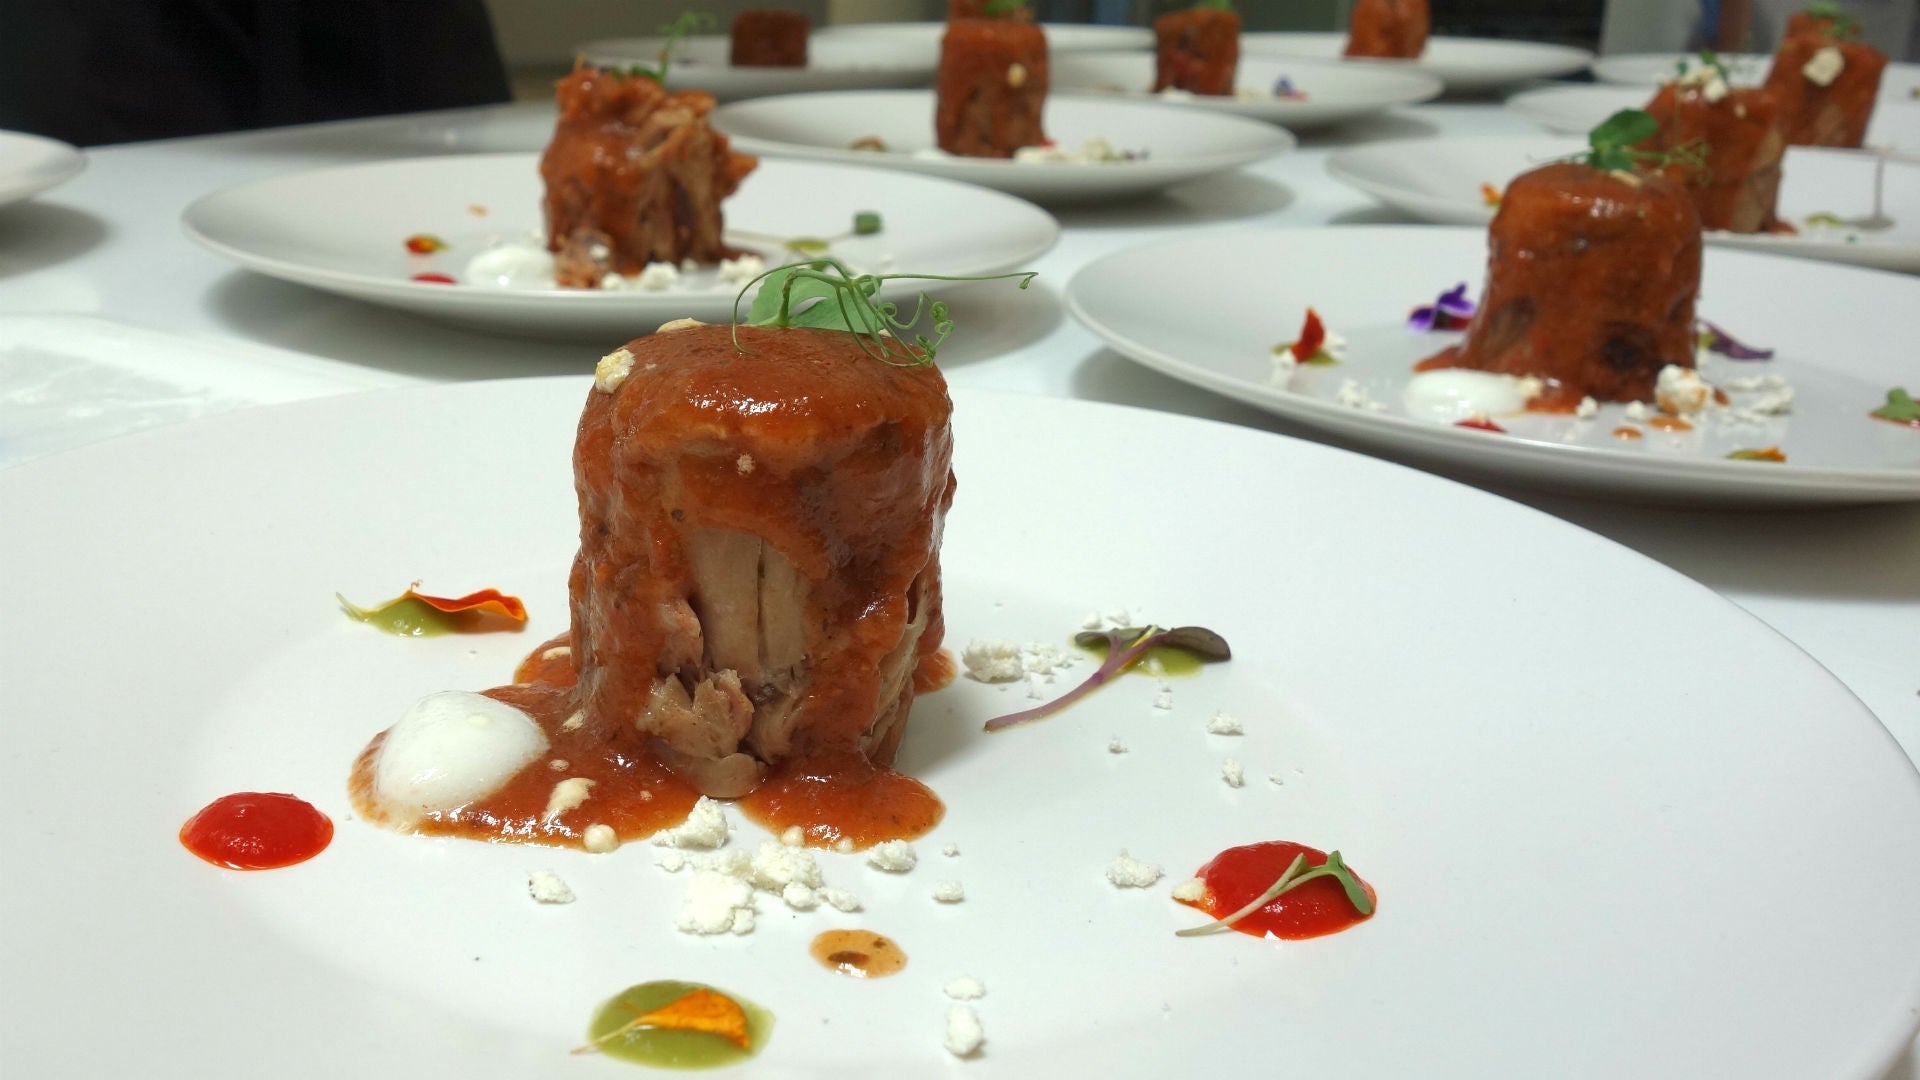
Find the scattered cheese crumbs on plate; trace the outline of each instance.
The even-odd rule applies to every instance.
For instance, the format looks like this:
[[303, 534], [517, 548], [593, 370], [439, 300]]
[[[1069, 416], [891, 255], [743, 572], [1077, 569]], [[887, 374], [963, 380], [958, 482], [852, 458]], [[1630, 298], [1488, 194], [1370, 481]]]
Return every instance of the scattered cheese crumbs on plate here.
[[869, 851], [867, 861], [870, 866], [880, 870], [892, 873], [902, 873], [912, 870], [918, 858], [911, 845], [902, 840], [889, 840], [876, 845]]
[[985, 988], [981, 981], [971, 976], [962, 976], [949, 981], [943, 988], [943, 992], [948, 998], [965, 1001], [978, 999], [984, 996]]
[[655, 865], [668, 873], [677, 873], [685, 869], [688, 864], [687, 856], [676, 850], [668, 850], [661, 853]]
[[685, 933], [707, 935], [750, 932], [753, 924], [753, 886], [740, 878], [714, 870], [696, 870], [689, 881], [684, 903], [675, 923], [677, 929]]
[[1590, 396], [1584, 396], [1575, 408], [1574, 415], [1580, 419], [1589, 419], [1595, 417], [1598, 412], [1598, 402]]
[[796, 825], [787, 827], [780, 836], [780, 842], [784, 845], [790, 847], [803, 847], [805, 842], [805, 833], [801, 826]]
[[805, 849], [788, 847], [776, 841], [763, 841], [752, 857], [748, 873], [749, 879], [754, 886], [772, 892], [782, 892], [789, 884], [797, 883], [810, 888], [819, 888], [823, 883], [822, 873], [812, 854]]
[[977, 1013], [971, 1006], [956, 1005], [949, 1008], [946, 1020], [945, 1048], [957, 1057], [967, 1057], [973, 1055], [985, 1041], [984, 1032]]
[[851, 838], [843, 836], [835, 840], [832, 845], [833, 850], [838, 853], [845, 854], [850, 854], [855, 850], [855, 846]]
[[1285, 780], [1281, 774], [1277, 773], [1270, 773], [1267, 778], [1271, 783], [1277, 786], [1284, 786]]
[[582, 837], [583, 847], [589, 852], [599, 854], [608, 853], [617, 849], [621, 843], [617, 833], [612, 827], [602, 823], [596, 823], [588, 826], [583, 832]]
[[964, 891], [961, 881], [941, 881], [935, 887], [932, 895], [935, 900], [942, 903], [958, 903], [965, 899]]
[[855, 912], [861, 910], [861, 904], [857, 896], [847, 890], [834, 887], [828, 887], [817, 890], [819, 898], [835, 909], [842, 912]]
[[729, 826], [721, 803], [701, 795], [690, 812], [687, 820], [682, 825], [659, 832], [651, 840], [657, 846], [690, 849], [711, 849], [723, 846], [728, 839]]
[[1236, 788], [1242, 787], [1244, 783], [1244, 770], [1238, 759], [1228, 758], [1223, 761], [1221, 767], [1221, 775], [1223, 780], [1228, 786]]
[[960, 849], [956, 843], [950, 843], [945, 845], [942, 851], [943, 855], [950, 858], [960, 856]]
[[1173, 899], [1183, 901], [1196, 902], [1203, 899], [1207, 892], [1207, 887], [1203, 879], [1195, 877], [1183, 882], [1173, 888], [1171, 892]]
[[1207, 723], [1206, 730], [1208, 734], [1238, 736], [1243, 734], [1243, 725], [1239, 720], [1224, 712], [1216, 712]]
[[818, 891], [798, 881], [794, 881], [787, 884], [781, 891], [782, 898], [786, 905], [794, 910], [807, 911], [816, 908], [820, 902]]
[[1107, 746], [1108, 752], [1112, 754], [1120, 754], [1127, 753], [1128, 749], [1122, 740], [1117, 737], [1112, 737]]
[[1154, 710], [1169, 711], [1173, 709], [1173, 691], [1171, 686], [1163, 681], [1158, 686], [1153, 703]]
[[574, 902], [576, 898], [569, 886], [556, 874], [548, 870], [537, 870], [530, 874], [528, 880], [528, 888], [533, 900], [543, 904], [565, 904]]
[[1104, 875], [1116, 887], [1144, 888], [1157, 882], [1164, 873], [1159, 866], [1135, 860], [1123, 849], [1107, 868]]
[[1002, 639], [976, 638], [969, 642], [962, 654], [962, 662], [968, 677], [984, 682], [1005, 682], [1020, 678], [1024, 673], [1019, 658], [1018, 648], [1013, 642]]

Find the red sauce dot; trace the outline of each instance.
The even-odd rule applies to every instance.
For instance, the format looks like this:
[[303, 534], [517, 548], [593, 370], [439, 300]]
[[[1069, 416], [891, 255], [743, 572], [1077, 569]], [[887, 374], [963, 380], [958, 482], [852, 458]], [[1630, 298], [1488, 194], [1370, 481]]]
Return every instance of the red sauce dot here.
[[188, 850], [208, 862], [231, 869], [254, 870], [278, 868], [306, 861], [326, 848], [334, 834], [331, 820], [307, 802], [287, 794], [244, 792], [222, 796], [187, 820], [179, 832], [180, 841]]
[[424, 283], [457, 284], [456, 279], [446, 274], [434, 272], [424, 272], [412, 276], [411, 280]]
[[1464, 420], [1456, 421], [1455, 426], [1477, 430], [1506, 434], [1505, 429], [1490, 420], [1475, 418], [1470, 418]]
[[[1231, 915], [1262, 894], [1284, 873], [1296, 856], [1305, 855], [1308, 869], [1326, 864], [1325, 852], [1288, 841], [1271, 841], [1227, 849], [1201, 868], [1197, 875], [1207, 884], [1207, 895], [1201, 902], [1188, 902], [1218, 919]], [[1340, 884], [1330, 877], [1315, 879], [1284, 893], [1232, 925], [1232, 929], [1260, 938], [1269, 933], [1284, 939], [1306, 939], [1341, 931], [1366, 919], [1353, 906]], [[1376, 898], [1373, 888], [1362, 880], [1361, 885], [1370, 899]]]

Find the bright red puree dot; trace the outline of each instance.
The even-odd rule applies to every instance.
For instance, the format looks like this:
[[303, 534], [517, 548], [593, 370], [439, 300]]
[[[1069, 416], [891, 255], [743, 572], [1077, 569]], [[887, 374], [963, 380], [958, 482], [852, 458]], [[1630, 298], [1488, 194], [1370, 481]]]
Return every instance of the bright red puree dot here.
[[[1196, 875], [1205, 881], [1209, 892], [1204, 901], [1190, 904], [1219, 919], [1234, 913], [1262, 894], [1284, 873], [1296, 856], [1305, 856], [1307, 868], [1322, 866], [1327, 860], [1326, 852], [1288, 841], [1271, 841], [1227, 849], [1201, 868]], [[1369, 917], [1358, 913], [1338, 882], [1330, 877], [1317, 878], [1281, 895], [1237, 922], [1231, 929], [1258, 937], [1270, 933], [1277, 937], [1298, 940], [1341, 931]], [[1375, 898], [1374, 890], [1361, 879], [1360, 884], [1371, 900]]]
[[308, 860], [326, 848], [334, 834], [331, 820], [307, 802], [289, 794], [246, 792], [222, 796], [193, 816], [180, 828], [180, 842], [197, 856], [213, 864], [235, 870], [257, 870], [283, 867]]

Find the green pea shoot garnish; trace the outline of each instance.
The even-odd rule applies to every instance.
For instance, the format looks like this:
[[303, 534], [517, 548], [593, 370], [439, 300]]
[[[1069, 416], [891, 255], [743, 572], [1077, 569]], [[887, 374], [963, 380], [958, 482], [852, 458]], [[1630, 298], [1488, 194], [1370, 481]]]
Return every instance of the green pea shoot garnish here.
[[1660, 167], [1678, 162], [1699, 166], [1704, 164], [1705, 146], [1700, 143], [1664, 150], [1645, 150], [1641, 145], [1659, 133], [1658, 121], [1643, 110], [1629, 109], [1616, 112], [1589, 132], [1589, 151], [1574, 158], [1596, 169], [1608, 172], [1631, 172], [1642, 166]]
[[685, 11], [670, 24], [660, 28], [665, 37], [655, 65], [635, 65], [620, 72], [628, 77], [644, 77], [663, 84], [670, 65], [671, 56], [681, 39], [687, 35], [716, 25], [712, 13]]
[[[736, 297], [733, 314], [733, 339], [736, 350], [749, 351], [739, 342], [740, 304], [756, 284], [761, 286], [746, 314], [744, 325], [783, 328], [799, 327], [843, 330], [851, 334], [864, 352], [875, 359], [896, 367], [931, 366], [938, 349], [955, 329], [947, 304], [920, 292], [911, 313], [902, 319], [898, 303], [876, 299], [882, 284], [892, 280], [969, 281], [1015, 279], [1024, 290], [1038, 274], [1030, 271], [995, 275], [859, 274], [835, 258], [817, 258], [774, 268], [746, 283]], [[931, 335], [914, 331], [924, 318], [931, 324]]]

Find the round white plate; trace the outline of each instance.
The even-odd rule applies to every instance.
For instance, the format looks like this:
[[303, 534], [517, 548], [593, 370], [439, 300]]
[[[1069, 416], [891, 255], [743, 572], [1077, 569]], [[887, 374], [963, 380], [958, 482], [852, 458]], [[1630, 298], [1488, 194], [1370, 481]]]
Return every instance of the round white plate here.
[[1447, 92], [1458, 94], [1481, 94], [1528, 80], [1573, 74], [1585, 69], [1593, 59], [1592, 52], [1563, 45], [1520, 41], [1435, 36], [1429, 38], [1423, 55], [1416, 60], [1380, 59], [1373, 58], [1346, 60], [1341, 57], [1347, 41], [1346, 33], [1258, 32], [1241, 35], [1242, 56], [1274, 55], [1337, 60], [1342, 62], [1412, 68], [1441, 78]]
[[[1144, 27], [1062, 23], [1042, 23], [1050, 55], [1056, 57], [1062, 53], [1095, 50], [1152, 49], [1154, 42], [1153, 31]], [[946, 28], [945, 21], [927, 22], [884, 22], [841, 24], [815, 30], [813, 40], [854, 40], [883, 43], [888, 49], [932, 46], [936, 51]]]
[[[1154, 81], [1155, 61], [1151, 54], [1135, 52], [1087, 52], [1062, 55], [1051, 60], [1051, 88], [1058, 92], [1118, 94], [1135, 99], [1228, 113], [1279, 123], [1296, 130], [1318, 127], [1376, 113], [1392, 106], [1420, 102], [1439, 96], [1443, 88], [1439, 79], [1416, 70], [1270, 57], [1243, 57], [1237, 66], [1236, 85], [1246, 96], [1194, 95], [1171, 99], [1147, 91]], [[1307, 96], [1302, 99], [1279, 98], [1271, 93], [1283, 78]]]
[[[1809, 215], [1833, 214], [1847, 221], [1864, 220], [1872, 215], [1876, 160], [1861, 152], [1794, 147], [1788, 148], [1778, 206], [1780, 217], [1800, 230], [1794, 234], [1744, 234], [1709, 230], [1705, 235], [1708, 244], [1909, 272], [1920, 272], [1920, 161], [1892, 160], [1885, 167], [1883, 212], [1893, 223], [1884, 229], [1808, 223]], [[1586, 145], [1581, 141], [1550, 136], [1395, 140], [1342, 150], [1330, 156], [1326, 166], [1332, 176], [1393, 206], [1430, 221], [1453, 224], [1484, 224], [1494, 216], [1480, 189], [1484, 182], [1501, 191], [1513, 177], [1549, 161], [1575, 154]]]
[[[1709, 381], [1778, 374], [1797, 392], [1791, 414], [1755, 424], [1735, 423], [1729, 410], [1680, 435], [1650, 430], [1631, 443], [1611, 435], [1625, 420], [1625, 405], [1604, 403], [1594, 419], [1541, 415], [1495, 415], [1507, 436], [1460, 428], [1453, 412], [1426, 408], [1405, 398], [1415, 363], [1459, 339], [1458, 333], [1415, 334], [1404, 327], [1408, 312], [1461, 281], [1478, 297], [1486, 271], [1486, 230], [1382, 226], [1300, 231], [1222, 230], [1125, 249], [1086, 265], [1068, 284], [1069, 310], [1122, 354], [1168, 375], [1399, 456], [1533, 485], [1625, 496], [1758, 503], [1901, 501], [1920, 499], [1920, 430], [1869, 418], [1891, 385], [1915, 386], [1911, 349], [1901, 336], [1887, 333], [1886, 313], [1920, 308], [1920, 279], [1713, 248], [1707, 252], [1699, 313], [1749, 344], [1778, 350], [1770, 362], [1737, 362], [1713, 356], [1701, 368]], [[1351, 342], [1345, 362], [1329, 367], [1302, 366], [1284, 386], [1273, 381], [1270, 348], [1296, 338], [1308, 305]], [[1725, 460], [1727, 452], [1773, 445], [1783, 448], [1787, 464]], [[1382, 412], [1339, 403], [1341, 386], [1350, 379]]]
[[[1602, 82], [1646, 86], [1657, 86], [1674, 78], [1680, 62], [1699, 63], [1698, 53], [1643, 53], [1639, 54], [1615, 54], [1598, 58], [1592, 65], [1595, 76]], [[1914, 89], [1920, 86], [1920, 64], [1890, 62], [1882, 73], [1880, 95], [1882, 99], [1912, 100]], [[1720, 54], [1736, 84], [1758, 84], [1765, 81], [1770, 71], [1773, 58], [1771, 54]]]
[[[537, 154], [516, 153], [411, 159], [325, 169], [243, 184], [201, 198], [184, 211], [182, 222], [190, 238], [254, 271], [469, 327], [532, 335], [630, 337], [682, 316], [717, 322], [731, 317], [738, 285], [718, 282], [712, 269], [686, 275], [671, 289], [623, 291], [432, 284], [409, 280], [420, 271], [462, 275], [469, 259], [497, 240], [522, 241], [544, 228]], [[847, 231], [856, 211], [877, 210], [883, 217], [882, 233], [835, 242], [831, 251], [859, 269], [959, 275], [992, 273], [1020, 267], [1052, 247], [1060, 228], [1051, 215], [1029, 203], [977, 187], [885, 170], [800, 162], [763, 161], [724, 205], [729, 242], [778, 257], [779, 245], [763, 237], [825, 237]], [[450, 250], [425, 258], [408, 254], [403, 241], [415, 233], [434, 234], [450, 244]], [[939, 283], [889, 282], [884, 293], [898, 299]]]
[[[810, 40], [807, 67], [733, 66], [730, 62], [730, 39], [724, 35], [699, 35], [682, 38], [675, 48], [665, 83], [670, 89], [702, 89], [722, 101], [810, 91], [927, 86], [938, 64], [938, 44], [897, 43], [883, 47], [851, 39], [822, 39], [817, 33]], [[655, 66], [664, 39], [655, 37], [592, 40], [575, 48], [591, 64], [610, 67]]]
[[[1507, 108], [1557, 133], [1583, 135], [1619, 110], [1645, 108], [1650, 92], [1638, 86], [1600, 85], [1544, 87], [1515, 94], [1506, 100]], [[1920, 102], [1885, 99], [1878, 103], [1867, 129], [1866, 141], [1869, 146], [1889, 147], [1905, 152], [1920, 152]]]
[[0, 130], [0, 206], [29, 198], [70, 179], [85, 169], [86, 157], [80, 150], [66, 143], [36, 135]]
[[[1032, 163], [946, 155], [935, 148], [934, 95], [924, 91], [868, 91], [790, 96], [729, 104], [714, 111], [712, 124], [732, 137], [736, 148], [751, 153], [885, 167], [983, 185], [1042, 202], [1067, 203], [1139, 195], [1203, 176], [1234, 169], [1295, 148], [1292, 135], [1263, 122], [1156, 103], [1058, 95], [1048, 96], [1043, 121], [1045, 133], [1063, 147], [1074, 148], [1093, 136], [1104, 137], [1120, 150], [1147, 151], [1145, 159], [1109, 164]], [[866, 137], [880, 137], [888, 151], [851, 150], [848, 144]]]
[[[1197, 1062], [1229, 1074], [1367, 1077], [1873, 1077], [1907, 1045], [1920, 993], [1920, 780], [1872, 714], [1804, 653], [1707, 589], [1618, 546], [1511, 502], [1363, 457], [1226, 425], [1054, 399], [955, 392], [958, 489], [943, 552], [948, 640], [1065, 641], [1093, 608], [1215, 627], [1236, 658], [1170, 685], [1172, 709], [1156, 709], [1154, 680], [1125, 677], [1050, 721], [986, 736], [982, 720], [1027, 705], [1024, 690], [962, 681], [916, 702], [899, 761], [947, 802], [911, 874], [877, 873], [859, 856], [819, 855], [828, 882], [860, 895], [862, 913], [793, 912], [766, 896], [750, 937], [692, 938], [670, 928], [687, 886], [637, 843], [608, 855], [387, 834], [349, 814], [345, 775], [365, 741], [423, 692], [497, 685], [523, 651], [566, 626], [566, 575], [578, 536], [570, 454], [585, 378], [447, 386], [247, 411], [0, 470], [0, 563], [15, 568], [0, 643], [12, 728], [0, 772], [10, 862], [31, 870], [0, 921], [0, 1025], [12, 1074], [49, 1076], [285, 1077], [642, 1075], [616, 1061], [570, 1057], [596, 1004], [631, 983], [670, 977], [709, 982], [770, 1007], [778, 1021], [753, 1076], [1186, 1076]], [[1376, 917], [1346, 933], [1304, 943], [1172, 936], [1201, 920], [1167, 893], [1220, 848], [1272, 838], [1339, 848], [1380, 894]], [[214, 796], [242, 789], [292, 791], [333, 816], [338, 833], [322, 856], [287, 870], [236, 875], [199, 862], [176, 844], [178, 824]], [[444, 588], [495, 585], [523, 595], [533, 616], [527, 633], [401, 641], [342, 617], [332, 595], [377, 596], [421, 575]], [[838, 925], [886, 932], [911, 958], [899, 976], [861, 983], [828, 973], [805, 953], [814, 933]], [[965, 973], [984, 981], [982, 1056], [959, 1064], [942, 1050], [946, 982]], [[1151, 889], [1113, 889], [1102, 872], [1121, 848], [1168, 871]], [[558, 872], [579, 900], [544, 908], [527, 896], [530, 870]], [[1204, 734], [1217, 709], [1243, 720], [1242, 737]], [[964, 903], [931, 900], [940, 880], [962, 881]], [[753, 848], [767, 835], [737, 820], [733, 845]], [[1244, 788], [1220, 780], [1227, 757], [1244, 763]]]

